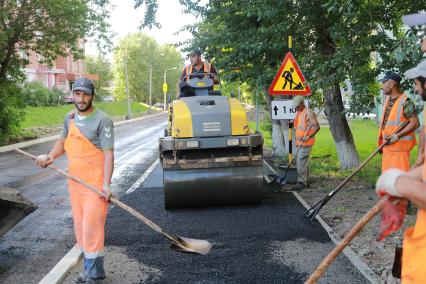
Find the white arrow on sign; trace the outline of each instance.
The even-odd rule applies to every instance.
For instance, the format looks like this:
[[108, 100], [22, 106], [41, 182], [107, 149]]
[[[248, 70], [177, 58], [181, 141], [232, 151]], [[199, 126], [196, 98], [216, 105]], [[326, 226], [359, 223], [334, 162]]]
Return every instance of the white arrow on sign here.
[[[296, 110], [293, 104], [293, 100], [275, 100], [271, 102], [271, 108], [272, 112], [271, 115], [272, 119], [279, 120], [286, 119], [291, 120], [295, 118], [296, 116]], [[305, 105], [309, 107], [309, 101], [305, 99]]]

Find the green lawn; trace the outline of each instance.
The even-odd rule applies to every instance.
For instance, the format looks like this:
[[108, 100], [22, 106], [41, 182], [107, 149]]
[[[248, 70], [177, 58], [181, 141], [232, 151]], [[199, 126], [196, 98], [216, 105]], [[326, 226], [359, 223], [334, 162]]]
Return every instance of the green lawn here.
[[[320, 131], [316, 136], [316, 141], [312, 152], [310, 168], [312, 174], [324, 176], [332, 176], [341, 178], [346, 176], [352, 171], [344, 171], [340, 170], [338, 157], [334, 142], [329, 128], [323, 126]], [[378, 129], [374, 122], [375, 121], [363, 120], [352, 120], [350, 123], [350, 127], [355, 140], [356, 147], [360, 156], [361, 160], [365, 160], [377, 147], [377, 133]], [[377, 154], [358, 175], [358, 177], [372, 183], [374, 183], [381, 171], [381, 156]], [[266, 146], [271, 147], [272, 143], [270, 135], [264, 133]], [[417, 146], [411, 153], [411, 162], [414, 163], [417, 157]], [[250, 128], [255, 130], [255, 124], [250, 121]]]
[[[73, 104], [69, 104], [67, 105], [56, 106], [48, 107], [29, 107], [25, 108], [25, 118], [21, 126], [23, 128], [35, 127], [50, 126], [58, 126], [62, 124], [64, 120], [65, 115], [71, 110], [75, 108]], [[127, 112], [127, 102], [123, 101], [121, 102], [96, 102], [95, 104], [97, 108], [103, 111], [111, 117], [124, 116]], [[147, 105], [137, 102], [133, 102], [131, 106], [132, 114], [136, 114], [144, 112], [148, 110]]]

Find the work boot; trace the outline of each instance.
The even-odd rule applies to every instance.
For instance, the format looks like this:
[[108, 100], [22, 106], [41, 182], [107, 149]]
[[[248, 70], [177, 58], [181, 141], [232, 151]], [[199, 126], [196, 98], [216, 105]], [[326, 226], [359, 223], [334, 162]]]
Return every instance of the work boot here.
[[88, 278], [83, 272], [80, 272], [78, 276], [74, 281], [76, 282], [74, 283], [86, 283], [86, 282]]
[[306, 187], [306, 185], [302, 182], [297, 182], [297, 184], [294, 188], [294, 190], [298, 191], [301, 190], [305, 189]]

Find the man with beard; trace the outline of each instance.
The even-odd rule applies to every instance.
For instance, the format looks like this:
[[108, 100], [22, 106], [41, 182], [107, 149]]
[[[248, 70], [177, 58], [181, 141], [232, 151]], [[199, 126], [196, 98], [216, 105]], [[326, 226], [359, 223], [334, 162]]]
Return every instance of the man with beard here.
[[37, 156], [37, 165], [45, 167], [52, 163], [56, 159], [66, 152], [69, 164], [69, 173], [102, 190], [102, 198], [88, 189], [73, 180], [69, 180], [68, 184], [75, 232], [77, 243], [84, 254], [83, 271], [76, 280], [76, 283], [96, 283], [98, 279], [105, 279], [103, 250], [104, 246], [104, 229], [109, 199], [111, 194], [110, 185], [114, 164], [114, 137], [112, 120], [101, 111], [96, 109], [92, 104], [95, 95], [93, 82], [85, 78], [78, 78], [75, 83], [72, 90], [76, 109], [68, 114], [65, 119], [62, 136], [55, 144], [49, 154]]
[[[404, 94], [400, 91], [400, 84], [401, 78], [397, 73], [390, 72], [381, 80], [383, 84], [382, 88], [385, 95], [385, 100], [383, 107], [382, 116], [379, 131], [378, 145], [382, 144], [384, 140], [389, 140], [389, 144], [383, 148], [382, 167], [382, 172], [390, 168], [398, 168], [407, 172], [410, 168], [409, 159], [410, 152], [416, 144], [416, 140], [414, 132], [419, 126], [419, 122], [413, 102]], [[395, 133], [398, 127], [406, 121], [409, 121], [408, 125], [403, 128], [399, 133]]]

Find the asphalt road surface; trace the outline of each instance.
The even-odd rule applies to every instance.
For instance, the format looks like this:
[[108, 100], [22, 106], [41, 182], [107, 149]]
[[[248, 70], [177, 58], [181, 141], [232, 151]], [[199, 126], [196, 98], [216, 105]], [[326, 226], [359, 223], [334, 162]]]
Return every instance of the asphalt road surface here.
[[[313, 224], [303, 216], [304, 209], [291, 193], [267, 193], [263, 204], [256, 206], [224, 207], [196, 209], [165, 210], [163, 205], [162, 176], [161, 166], [157, 164], [157, 138], [162, 135], [165, 124], [165, 115], [116, 127], [116, 168], [113, 181], [113, 191], [119, 193], [121, 200], [144, 214], [172, 234], [194, 238], [207, 239], [214, 244], [212, 251], [206, 256], [179, 253], [169, 249], [170, 242], [148, 228], [143, 223], [115, 206], [110, 209], [106, 229], [106, 262], [107, 278], [103, 283], [302, 283], [321, 260], [334, 246], [323, 229], [317, 224]], [[75, 243], [72, 230], [72, 223], [64, 179], [52, 172], [36, 168], [31, 163], [12, 153], [0, 155], [0, 184], [18, 188], [24, 195], [40, 207], [0, 239], [0, 283], [37, 283], [66, 253]], [[369, 283], [361, 274], [344, 256], [340, 256], [319, 283]], [[27, 149], [31, 153], [37, 154], [47, 152], [52, 142]], [[64, 283], [71, 283], [81, 268], [81, 263], [71, 271]], [[58, 165], [65, 167], [65, 161], [61, 160]], [[153, 170], [147, 177], [146, 170]]]

